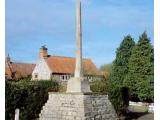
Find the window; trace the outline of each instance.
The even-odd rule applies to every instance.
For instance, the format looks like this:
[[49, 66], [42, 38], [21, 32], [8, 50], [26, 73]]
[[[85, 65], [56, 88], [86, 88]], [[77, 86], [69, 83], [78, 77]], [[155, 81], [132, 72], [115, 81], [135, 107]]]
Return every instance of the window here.
[[38, 74], [36, 73], [34, 77], [37, 79], [38, 78]]
[[63, 75], [62, 77], [63, 81], [65, 78]]
[[67, 75], [62, 75], [61, 78], [62, 81], [67, 81], [68, 77]]

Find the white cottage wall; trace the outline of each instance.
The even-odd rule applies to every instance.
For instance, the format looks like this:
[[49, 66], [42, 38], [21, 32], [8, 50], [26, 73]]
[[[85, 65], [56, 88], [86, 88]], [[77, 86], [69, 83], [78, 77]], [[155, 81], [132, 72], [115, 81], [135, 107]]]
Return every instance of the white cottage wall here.
[[40, 59], [38, 63], [37, 63], [35, 68], [34, 69], [32, 73], [32, 80], [47, 80], [51, 79], [51, 71], [48, 66], [45, 59]]

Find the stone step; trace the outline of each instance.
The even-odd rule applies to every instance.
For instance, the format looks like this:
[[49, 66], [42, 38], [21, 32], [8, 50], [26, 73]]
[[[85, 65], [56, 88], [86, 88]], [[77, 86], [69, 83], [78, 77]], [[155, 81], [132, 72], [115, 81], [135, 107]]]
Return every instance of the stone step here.
[[84, 95], [82, 94], [80, 98], [79, 95], [80, 94], [70, 94], [58, 93], [60, 94], [55, 94], [50, 97], [49, 98], [45, 105], [43, 106], [40, 114], [39, 115], [39, 120], [116, 120], [116, 114], [114, 110], [112, 105], [108, 99], [107, 96], [99, 95]]

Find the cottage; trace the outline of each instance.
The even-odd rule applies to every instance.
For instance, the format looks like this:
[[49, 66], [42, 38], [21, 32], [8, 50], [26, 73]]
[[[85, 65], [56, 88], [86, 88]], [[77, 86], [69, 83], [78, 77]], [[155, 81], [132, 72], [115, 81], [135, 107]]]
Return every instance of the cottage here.
[[9, 56], [9, 54], [6, 58], [5, 63], [5, 79], [10, 80], [12, 80], [24, 78], [31, 77], [33, 70], [35, 66], [35, 64], [25, 63], [18, 63], [12, 62]]
[[[46, 80], [53, 79], [57, 80], [61, 82], [66, 81], [71, 77], [74, 75], [75, 65], [75, 58], [70, 57], [58, 56], [52, 56], [48, 55], [47, 49], [44, 45], [41, 49], [40, 47], [39, 58], [39, 60], [34, 69], [32, 75], [32, 80]], [[91, 59], [83, 59], [82, 65], [83, 63], [84, 68], [83, 72], [85, 77], [86, 77], [91, 81], [95, 79], [100, 79], [102, 77], [101, 72], [100, 72], [92, 61]]]

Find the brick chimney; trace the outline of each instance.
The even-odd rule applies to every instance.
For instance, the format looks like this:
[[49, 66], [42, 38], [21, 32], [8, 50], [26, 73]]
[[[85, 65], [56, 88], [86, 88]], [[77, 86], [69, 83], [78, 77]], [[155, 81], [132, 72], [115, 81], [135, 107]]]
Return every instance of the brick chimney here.
[[9, 53], [5, 60], [9, 65], [11, 63], [11, 59], [9, 55]]
[[39, 55], [40, 59], [44, 59], [48, 57], [48, 53], [47, 50], [48, 50], [45, 46], [45, 45], [41, 47], [40, 50]]

